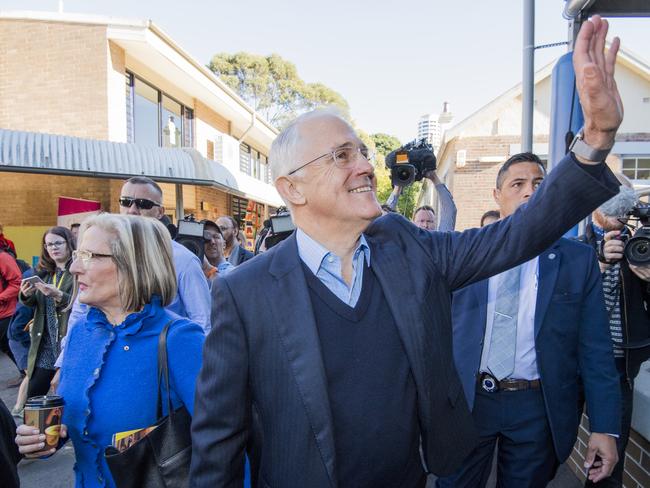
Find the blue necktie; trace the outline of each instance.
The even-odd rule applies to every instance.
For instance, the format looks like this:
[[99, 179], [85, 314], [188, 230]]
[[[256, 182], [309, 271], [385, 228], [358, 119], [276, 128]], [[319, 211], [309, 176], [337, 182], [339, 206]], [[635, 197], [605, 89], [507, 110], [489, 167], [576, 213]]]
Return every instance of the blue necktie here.
[[517, 266], [499, 275], [494, 317], [487, 366], [491, 374], [498, 380], [508, 377], [514, 371], [519, 297], [520, 275], [521, 267]]

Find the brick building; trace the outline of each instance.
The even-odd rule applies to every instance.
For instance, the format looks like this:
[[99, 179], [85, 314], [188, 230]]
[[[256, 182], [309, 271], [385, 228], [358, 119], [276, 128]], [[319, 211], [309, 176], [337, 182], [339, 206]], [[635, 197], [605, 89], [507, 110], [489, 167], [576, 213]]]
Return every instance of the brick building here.
[[[520, 151], [521, 115], [521, 85], [517, 85], [447, 131], [438, 154], [438, 173], [451, 191], [458, 209], [456, 229], [461, 230], [478, 226], [483, 212], [497, 208], [492, 196], [498, 170], [506, 159]], [[632, 180], [637, 191], [650, 188], [650, 64], [631, 53], [621, 50], [617, 60], [616, 77], [625, 110], [625, 116], [612, 151], [607, 160], [612, 169], [623, 172]], [[650, 487], [650, 381], [650, 361], [643, 365], [635, 383], [633, 429], [625, 459], [624, 488]], [[534, 118], [533, 131], [533, 151], [543, 160], [548, 160], [551, 104], [551, 75], [555, 62], [536, 72], [535, 79]], [[585, 477], [583, 465], [589, 433], [586, 415], [579, 430], [579, 438], [567, 464], [582, 481]], [[427, 184], [420, 196], [420, 204], [432, 204], [436, 201], [434, 188]]]
[[[495, 208], [492, 192], [499, 166], [510, 156], [520, 151], [521, 111], [521, 84], [506, 92], [448, 130], [444, 135], [442, 144], [437, 154], [439, 173], [452, 192], [458, 208], [457, 229], [461, 230], [479, 225], [480, 216], [486, 211]], [[617, 136], [617, 142], [607, 161], [615, 170], [621, 170], [633, 180], [637, 188], [650, 187], [650, 64], [622, 49], [618, 58], [616, 76], [625, 108], [625, 118]], [[534, 121], [533, 128], [533, 151], [545, 161], [548, 157], [551, 99], [551, 76], [554, 62], [537, 71], [535, 78]], [[420, 197], [421, 202], [430, 204], [435, 201], [434, 189], [428, 186]]]
[[[0, 130], [24, 132], [30, 141], [41, 137], [70, 136], [74, 144], [85, 147], [105, 140], [115, 144], [114, 151], [145, 155], [162, 147], [168, 150], [170, 167], [156, 170], [144, 160], [126, 158], [118, 169], [116, 160], [91, 158], [82, 165], [75, 165], [69, 158], [55, 167], [37, 158], [21, 162], [0, 158], [0, 184], [2, 188], [0, 219], [7, 235], [15, 241], [21, 257], [28, 259], [39, 253], [41, 236], [44, 229], [57, 223], [59, 196], [100, 202], [102, 210], [116, 212], [121, 181], [132, 175], [145, 174], [163, 183], [166, 212], [174, 221], [182, 214], [193, 213], [200, 218], [214, 218], [225, 213], [239, 218], [251, 239], [263, 218], [282, 202], [271, 184], [267, 163], [268, 151], [277, 131], [203, 65], [188, 54], [151, 21], [132, 21], [98, 16], [39, 12], [0, 12]], [[185, 160], [195, 167], [192, 174], [228, 174], [222, 178], [182, 177], [176, 165]]]

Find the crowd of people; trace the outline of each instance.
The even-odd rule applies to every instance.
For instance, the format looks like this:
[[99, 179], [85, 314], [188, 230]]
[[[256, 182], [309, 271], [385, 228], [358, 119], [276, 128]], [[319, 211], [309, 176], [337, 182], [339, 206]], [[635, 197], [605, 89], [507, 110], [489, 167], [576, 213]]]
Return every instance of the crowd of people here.
[[[269, 162], [275, 184], [297, 229], [278, 245], [256, 257], [241, 244], [238, 222], [229, 216], [203, 221], [204, 241], [201, 258], [171, 238], [164, 211], [161, 187], [146, 176], [125, 181], [119, 198], [120, 214], [93, 215], [71, 229], [52, 227], [43, 235], [41, 255], [36, 270], [21, 269], [13, 244], [0, 233], [0, 349], [11, 358], [20, 374], [21, 392], [13, 413], [19, 417], [26, 398], [54, 391], [65, 399], [60, 444], [48, 447], [44, 433], [23, 423], [0, 443], [2, 478], [18, 484], [15, 465], [21, 458], [48, 458], [70, 438], [76, 450], [76, 487], [116, 486], [105, 452], [115, 434], [153, 426], [170, 408], [158, 412], [160, 335], [165, 333], [171, 409], [185, 408], [191, 417], [191, 460], [182, 486], [203, 487], [424, 487], [431, 472], [440, 487], [484, 487], [488, 481], [496, 448], [499, 487], [545, 487], [572, 450], [585, 405], [591, 430], [585, 463], [588, 486], [622, 486], [622, 461], [630, 429], [633, 383], [641, 362], [648, 358], [650, 265], [634, 266], [624, 260], [621, 236], [627, 216], [607, 211], [630, 183], [621, 175], [614, 175], [603, 162], [622, 120], [622, 105], [613, 78], [618, 41], [603, 55], [607, 23], [596, 17], [584, 24], [575, 46], [574, 65], [585, 122], [579, 144], [547, 175], [543, 162], [533, 153], [514, 154], [500, 167], [494, 190], [496, 210], [487, 211], [477, 228], [453, 233], [456, 211], [451, 194], [432, 171], [426, 174], [438, 190], [439, 216], [433, 207], [418, 207], [411, 223], [393, 211], [402, 189], [397, 187], [383, 209], [377, 201], [375, 172], [362, 141], [344, 119], [330, 110], [316, 110], [296, 118], [273, 141]], [[567, 230], [594, 212], [586, 235], [577, 240], [561, 238]], [[6, 430], [8, 410], [0, 403], [2, 426]]]

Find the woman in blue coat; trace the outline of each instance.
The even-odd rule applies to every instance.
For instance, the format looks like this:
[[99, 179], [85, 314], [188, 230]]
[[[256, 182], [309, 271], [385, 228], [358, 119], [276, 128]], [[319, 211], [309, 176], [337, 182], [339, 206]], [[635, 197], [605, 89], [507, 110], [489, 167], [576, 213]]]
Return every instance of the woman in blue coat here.
[[[77, 487], [114, 487], [114, 482], [104, 458], [104, 451], [116, 433], [147, 427], [155, 423], [158, 390], [157, 367], [157, 348], [160, 331], [169, 323], [167, 343], [172, 401], [175, 409], [183, 404], [192, 415], [195, 381], [201, 366], [201, 353], [204, 335], [199, 325], [163, 309], [176, 296], [176, 280], [169, 235], [160, 222], [148, 218], [103, 214], [87, 219], [82, 228], [78, 249], [74, 254], [70, 270], [76, 278], [79, 301], [91, 307], [85, 323], [73, 328], [69, 336], [58, 393], [65, 400], [62, 434], [72, 438], [76, 456], [75, 470]], [[39, 457], [53, 454], [56, 449], [44, 450], [44, 436], [26, 425], [18, 427], [17, 443], [21, 453], [28, 457]]]

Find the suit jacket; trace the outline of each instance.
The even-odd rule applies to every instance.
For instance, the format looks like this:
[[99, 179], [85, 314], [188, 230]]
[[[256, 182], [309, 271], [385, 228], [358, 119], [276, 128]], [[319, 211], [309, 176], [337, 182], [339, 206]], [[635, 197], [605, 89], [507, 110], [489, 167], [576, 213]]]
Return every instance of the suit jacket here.
[[[330, 401], [314, 315], [294, 236], [217, 280], [213, 287], [213, 329], [206, 339], [203, 367], [198, 380], [192, 431], [193, 447], [190, 485], [194, 487], [242, 487], [245, 447], [250, 441], [252, 473], [260, 486], [279, 488], [302, 487], [338, 487]], [[619, 184], [605, 165], [587, 170], [568, 158], [554, 169], [530, 201], [509, 218], [484, 228], [452, 233], [422, 231], [395, 213], [376, 219], [365, 232], [371, 251], [371, 266], [382, 288], [404, 345], [418, 393], [417, 413], [420, 426], [423, 456], [429, 470], [439, 475], [452, 474], [476, 444], [476, 433], [453, 362], [451, 342], [451, 291], [494, 274], [539, 254], [561, 236], [563, 232], [617, 192]]]
[[249, 260], [254, 257], [254, 254], [240, 245], [238, 245], [228, 260], [233, 266], [237, 266], [242, 263]]
[[[548, 418], [558, 459], [562, 462], [568, 457], [575, 442], [582, 409], [579, 399], [580, 372], [585, 386], [591, 428], [594, 432], [620, 434], [620, 387], [612, 350], [608, 318], [605, 310], [600, 273], [595, 253], [590, 247], [563, 238], [539, 256], [539, 275], [534, 325], [536, 358]], [[488, 280], [483, 280], [454, 292], [452, 314], [454, 359], [470, 409], [473, 405], [487, 319]]]

